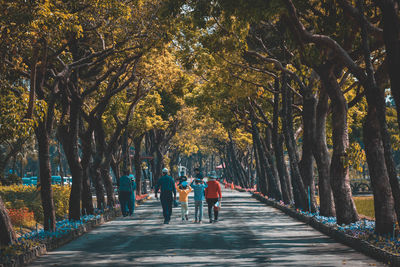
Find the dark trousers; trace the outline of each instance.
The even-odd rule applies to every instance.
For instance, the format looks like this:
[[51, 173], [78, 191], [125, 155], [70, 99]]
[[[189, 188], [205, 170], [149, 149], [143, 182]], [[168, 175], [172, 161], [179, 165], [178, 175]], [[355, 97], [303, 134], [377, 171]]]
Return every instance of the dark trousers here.
[[132, 216], [134, 212], [135, 208], [135, 193], [131, 193], [130, 200], [128, 203], [128, 205], [129, 215]]
[[209, 219], [212, 220], [212, 210], [214, 210], [214, 219], [217, 220], [218, 218], [218, 209], [213, 209], [215, 204], [218, 202], [218, 198], [209, 198], [207, 199], [208, 211]]
[[163, 211], [164, 220], [165, 222], [169, 222], [171, 218], [172, 212], [173, 198], [172, 194], [161, 194], [160, 199]]
[[120, 191], [119, 193], [119, 197], [121, 209], [123, 216], [125, 216], [132, 215], [134, 207], [132, 199], [132, 192], [128, 191]]

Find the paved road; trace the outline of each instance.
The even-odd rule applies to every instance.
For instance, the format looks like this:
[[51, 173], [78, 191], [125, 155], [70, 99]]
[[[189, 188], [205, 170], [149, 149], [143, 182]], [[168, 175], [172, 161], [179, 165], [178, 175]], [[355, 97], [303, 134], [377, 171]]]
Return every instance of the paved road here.
[[[181, 222], [179, 208], [174, 208], [171, 224], [167, 225], [162, 225], [161, 206], [156, 200], [148, 201], [137, 210], [133, 218], [120, 218], [105, 224], [80, 238], [36, 260], [31, 266], [184, 266], [364, 266], [383, 266], [382, 264], [371, 259], [346, 246], [339, 244], [308, 226], [289, 217], [277, 210], [267, 206], [251, 198], [249, 194], [225, 190], [220, 222], [213, 224], [205, 223], [201, 225], [188, 222]], [[193, 216], [193, 204], [189, 203], [191, 210]]]

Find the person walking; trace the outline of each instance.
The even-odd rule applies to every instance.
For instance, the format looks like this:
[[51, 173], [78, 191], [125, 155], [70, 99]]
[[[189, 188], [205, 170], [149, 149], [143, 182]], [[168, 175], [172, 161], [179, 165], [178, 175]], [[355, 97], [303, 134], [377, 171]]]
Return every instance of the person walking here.
[[125, 170], [120, 178], [119, 185], [119, 198], [121, 209], [122, 214], [124, 217], [133, 215], [134, 207], [132, 203], [132, 195], [134, 195], [134, 191], [136, 188], [136, 183], [132, 181], [130, 177], [129, 176], [129, 171]]
[[[222, 197], [221, 191], [221, 187], [218, 181], [216, 181], [215, 177], [210, 177], [208, 182], [207, 183], [208, 187], [205, 190], [205, 195], [208, 207], [208, 212], [210, 223], [219, 221], [218, 220], [218, 213]], [[214, 219], [213, 221], [212, 214], [212, 210], [214, 210]]]
[[129, 177], [131, 179], [132, 191], [129, 203], [128, 204], [129, 216], [132, 216], [134, 212], [135, 208], [136, 198], [136, 193], [135, 193], [137, 186], [135, 181], [135, 177], [131, 174]]
[[209, 186], [200, 179], [196, 179], [191, 182], [190, 186], [193, 188], [194, 192], [195, 212], [195, 223], [199, 222], [200, 224], [202, 223], [203, 211], [203, 204], [205, 197], [205, 189]]
[[155, 198], [158, 199], [158, 191], [161, 190], [160, 197], [160, 199], [163, 211], [164, 220], [164, 224], [169, 224], [171, 218], [173, 201], [175, 200], [176, 202], [176, 190], [174, 181], [172, 177], [168, 175], [169, 170], [165, 167], [162, 171], [163, 176], [159, 179], [156, 185], [155, 190]]
[[189, 212], [188, 207], [188, 196], [192, 189], [185, 180], [182, 184], [177, 186], [176, 188], [179, 193], [179, 199], [181, 206], [181, 211], [182, 221], [186, 220], [184, 219], [188, 220], [188, 216]]

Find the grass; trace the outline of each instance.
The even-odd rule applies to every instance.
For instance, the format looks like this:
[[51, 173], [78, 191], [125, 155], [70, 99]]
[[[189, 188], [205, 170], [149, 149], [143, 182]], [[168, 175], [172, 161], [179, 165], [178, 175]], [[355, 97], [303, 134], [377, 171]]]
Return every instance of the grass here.
[[[360, 216], [361, 215], [368, 217], [372, 219], [375, 219], [374, 207], [373, 196], [354, 196], [353, 199], [355, 203], [357, 210]], [[319, 197], [317, 197], [316, 199], [317, 201], [318, 206], [319, 204]]]
[[374, 207], [374, 203], [373, 196], [355, 196], [357, 197], [353, 197], [357, 210], [360, 215], [363, 215], [371, 218], [375, 218]]

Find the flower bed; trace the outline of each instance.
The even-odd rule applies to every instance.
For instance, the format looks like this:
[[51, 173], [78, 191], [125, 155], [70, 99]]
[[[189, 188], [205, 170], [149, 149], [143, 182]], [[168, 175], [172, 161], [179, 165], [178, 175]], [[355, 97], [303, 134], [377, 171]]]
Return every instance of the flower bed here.
[[34, 216], [34, 213], [24, 206], [23, 208], [13, 209], [8, 209], [8, 213], [12, 224], [14, 227], [17, 226], [24, 226], [33, 227], [36, 223]]
[[[30, 228], [37, 223], [43, 223], [43, 209], [40, 196], [40, 192], [35, 186], [15, 185], [11, 186], [0, 186], [0, 194], [8, 210], [12, 210], [17, 211], [16, 217], [20, 217], [29, 216], [31, 215], [26, 213], [33, 212], [35, 222], [28, 220], [17, 220], [18, 223], [13, 226], [20, 227]], [[71, 188], [68, 186], [52, 185], [56, 219], [61, 221], [68, 214], [70, 190]], [[24, 214], [20, 212], [24, 210]]]

